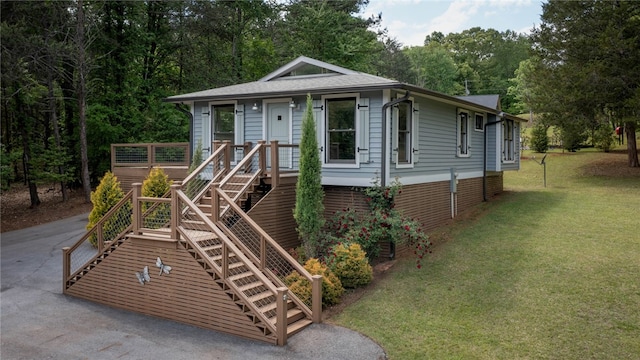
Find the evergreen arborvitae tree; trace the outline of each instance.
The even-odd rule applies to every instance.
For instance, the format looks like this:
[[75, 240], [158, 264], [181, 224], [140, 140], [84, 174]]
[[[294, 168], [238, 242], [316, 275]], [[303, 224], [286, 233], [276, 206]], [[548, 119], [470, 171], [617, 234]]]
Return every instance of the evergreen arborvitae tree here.
[[316, 125], [313, 116], [313, 108], [311, 95], [307, 95], [307, 106], [306, 111], [303, 117], [302, 130], [302, 136], [300, 144], [300, 166], [299, 175], [296, 186], [296, 202], [294, 212], [294, 217], [298, 225], [297, 229], [306, 257], [311, 258], [317, 256], [317, 247], [321, 230], [324, 225], [324, 207], [323, 202], [324, 194], [321, 183], [321, 165], [316, 134]]
[[531, 140], [531, 148], [536, 152], [540, 153], [544, 153], [548, 150], [549, 146], [549, 140], [547, 134], [547, 128], [543, 125], [539, 124], [532, 127]]
[[[168, 175], [166, 175], [162, 168], [153, 168], [147, 177], [143, 182], [141, 192], [143, 197], [163, 197], [170, 189], [172, 181], [169, 180]], [[154, 228], [161, 227], [170, 221], [170, 204], [166, 203], [156, 203], [156, 204], [144, 202], [142, 204], [143, 220], [144, 218], [144, 227]]]
[[[89, 215], [89, 221], [85, 229], [91, 230], [102, 218], [108, 211], [112, 208], [124, 197], [124, 193], [116, 176], [112, 172], [107, 172], [94, 192], [91, 193], [91, 200], [93, 207]], [[105, 241], [112, 240], [112, 236], [116, 234], [120, 227], [117, 221], [106, 222], [103, 228]], [[90, 239], [91, 244], [96, 246], [98, 237], [94, 234]], [[130, 206], [124, 212], [126, 213]]]

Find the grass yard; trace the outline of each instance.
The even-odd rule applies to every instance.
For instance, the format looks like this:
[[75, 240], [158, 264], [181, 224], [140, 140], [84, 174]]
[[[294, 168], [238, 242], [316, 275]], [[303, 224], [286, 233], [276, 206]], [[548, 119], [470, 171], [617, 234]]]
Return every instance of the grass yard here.
[[521, 171], [505, 173], [505, 194], [497, 199], [480, 205], [479, 216], [440, 231], [448, 240], [438, 244], [422, 269], [417, 269], [413, 258], [400, 260], [385, 278], [359, 301], [345, 309], [333, 322], [359, 331], [380, 343], [391, 359], [640, 359], [640, 169], [626, 169], [626, 154], [582, 151], [575, 153], [552, 153], [547, 158], [547, 187], [543, 188], [543, 167], [532, 160], [523, 159]]

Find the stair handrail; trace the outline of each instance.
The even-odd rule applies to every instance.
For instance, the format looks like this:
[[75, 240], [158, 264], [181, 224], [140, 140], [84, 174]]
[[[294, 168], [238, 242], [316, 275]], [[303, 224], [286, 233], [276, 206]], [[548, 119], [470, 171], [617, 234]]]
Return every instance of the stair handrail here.
[[221, 214], [217, 215], [216, 223], [228, 236], [233, 238], [238, 246], [242, 248], [243, 252], [254, 262], [257, 267], [269, 275], [269, 278], [279, 286], [287, 286], [282, 279], [281, 279], [268, 268], [266, 262], [267, 247], [273, 248], [287, 263], [290, 267], [294, 269], [306, 279], [311, 284], [312, 288], [311, 308], [304, 302], [291, 290], [292, 299], [314, 322], [321, 323], [322, 303], [322, 276], [318, 275], [312, 275], [295, 259], [285, 250], [228, 196], [223, 189], [214, 186], [213, 195], [221, 197], [237, 215], [241, 217], [252, 229], [260, 235], [261, 241], [259, 252], [259, 257], [242, 241], [240, 236], [236, 236], [231, 227], [226, 226], [225, 222], [219, 218], [223, 215]]
[[[176, 196], [172, 196], [175, 202], [174, 208], [178, 209], [177, 199], [180, 199], [190, 210], [194, 214], [204, 223], [207, 229], [214, 233], [235, 256], [240, 261], [272, 292], [276, 298], [280, 291], [266, 275], [256, 267], [254, 263], [237, 247], [217, 225], [213, 223], [183, 191], [179, 189], [179, 184], [172, 188]], [[224, 279], [227, 285], [233, 289], [235, 294], [242, 299], [245, 304], [252, 309], [253, 313], [260, 318], [266, 327], [275, 334], [278, 334], [278, 329], [260, 310], [248, 297], [244, 292], [239, 289], [233, 281], [228, 280], [224, 275], [229, 273], [223, 269], [218, 270], [219, 266], [210, 260], [207, 254], [203, 253], [191, 238], [181, 225], [181, 216], [177, 220], [177, 227], [181, 237], [188, 241], [191, 245], [209, 265], [213, 269], [217, 271], [219, 276]], [[172, 210], [172, 217], [175, 213]], [[178, 212], [177, 213], [184, 214], [184, 212]], [[281, 314], [276, 315], [280, 318]], [[284, 325], [286, 329], [286, 321]]]
[[[238, 174], [238, 172], [246, 166], [257, 152], [262, 151], [264, 155], [265, 142], [261, 140], [256, 145], [253, 149], [252, 148], [237, 165], [227, 173], [225, 177], [219, 182], [221, 186], [225, 184], [236, 175]], [[256, 172], [263, 172], [264, 170], [263, 166], [259, 163], [262, 161], [259, 161]]]
[[[131, 190], [117, 203], [90, 229], [74, 244], [71, 246], [63, 248], [63, 292], [66, 292], [68, 281], [80, 273], [86, 267], [102, 255], [109, 246], [123, 237], [132, 230], [132, 223], [131, 216], [127, 217], [129, 224], [112, 239], [104, 239], [104, 224], [108, 221], [119, 211], [124, 208], [125, 204], [132, 202], [133, 194], [133, 190]], [[71, 268], [72, 264], [71, 258], [73, 254], [79, 247], [90, 239], [94, 234], [96, 237], [97, 245], [95, 254], [82, 264], [74, 269]]]
[[189, 174], [185, 178], [181, 183], [185, 189], [191, 181], [192, 182], [206, 169], [210, 164], [213, 165], [213, 170], [212, 179], [207, 181], [206, 185], [204, 186], [195, 193], [192, 200], [195, 202], [204, 195], [210, 184], [217, 181], [229, 171], [230, 165], [229, 152], [228, 150], [230, 145], [228, 141], [222, 142], [214, 141], [214, 145], [217, 146], [214, 152]]

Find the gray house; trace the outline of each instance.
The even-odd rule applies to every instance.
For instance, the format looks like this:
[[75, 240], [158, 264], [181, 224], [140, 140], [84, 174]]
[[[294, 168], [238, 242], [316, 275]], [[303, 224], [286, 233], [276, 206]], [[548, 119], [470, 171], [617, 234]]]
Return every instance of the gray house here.
[[[213, 140], [227, 140], [235, 144], [276, 140], [281, 144], [296, 144], [300, 142], [302, 121], [307, 93], [311, 94], [322, 163], [322, 183], [325, 189], [327, 215], [338, 209], [349, 206], [365, 206], [352, 188], [370, 186], [375, 178], [385, 186], [397, 179], [404, 187], [397, 204], [407, 215], [419, 219], [428, 229], [439, 225], [464, 210], [502, 191], [502, 171], [519, 170], [519, 136], [521, 119], [502, 112], [496, 95], [456, 97], [388, 79], [351, 70], [306, 57], [299, 57], [257, 81], [168, 97], [167, 102], [186, 104], [190, 107], [192, 116], [192, 146], [201, 141], [207, 153]], [[238, 147], [235, 157], [238, 162], [243, 156]], [[296, 159], [291, 159], [294, 168]]]
[[[170, 102], [190, 105], [192, 118], [191, 144], [176, 144], [184, 149], [202, 144], [210, 156], [172, 188], [165, 198], [144, 197], [139, 182], [74, 245], [63, 249], [63, 293], [124, 309], [280, 345], [313, 322], [322, 322], [322, 277], [310, 275], [286, 250], [300, 245], [293, 216], [302, 122], [307, 94], [312, 96], [321, 158], [326, 217], [345, 207], [367, 209], [363, 194], [355, 188], [370, 186], [374, 180], [388, 186], [398, 179], [404, 186], [395, 204], [404, 214], [419, 220], [428, 231], [502, 190], [502, 172], [519, 169], [519, 119], [501, 112], [497, 96], [456, 97], [301, 57], [255, 82], [169, 97]], [[311, 283], [311, 293], [287, 284], [291, 276]], [[380, 256], [394, 256], [395, 248], [385, 243]], [[154, 144], [143, 145], [148, 158], [157, 156]], [[145, 162], [175, 170], [177, 164]], [[186, 166], [178, 164], [185, 177]]]

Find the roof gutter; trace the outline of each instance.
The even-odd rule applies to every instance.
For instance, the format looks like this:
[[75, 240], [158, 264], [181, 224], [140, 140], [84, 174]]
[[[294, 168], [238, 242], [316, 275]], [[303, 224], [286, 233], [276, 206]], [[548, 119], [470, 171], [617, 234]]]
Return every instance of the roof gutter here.
[[399, 98], [386, 103], [382, 107], [382, 154], [383, 158], [381, 162], [381, 186], [387, 186], [386, 180], [387, 160], [387, 123], [386, 112], [388, 108], [399, 103], [409, 100], [410, 92], [407, 90], [404, 97]]
[[501, 120], [485, 123], [484, 140], [484, 145], [483, 168], [483, 201], [486, 202], [487, 200], [487, 135], [488, 131], [487, 127], [495, 125], [503, 122], [505, 116], [504, 112], [500, 112], [495, 116]]

